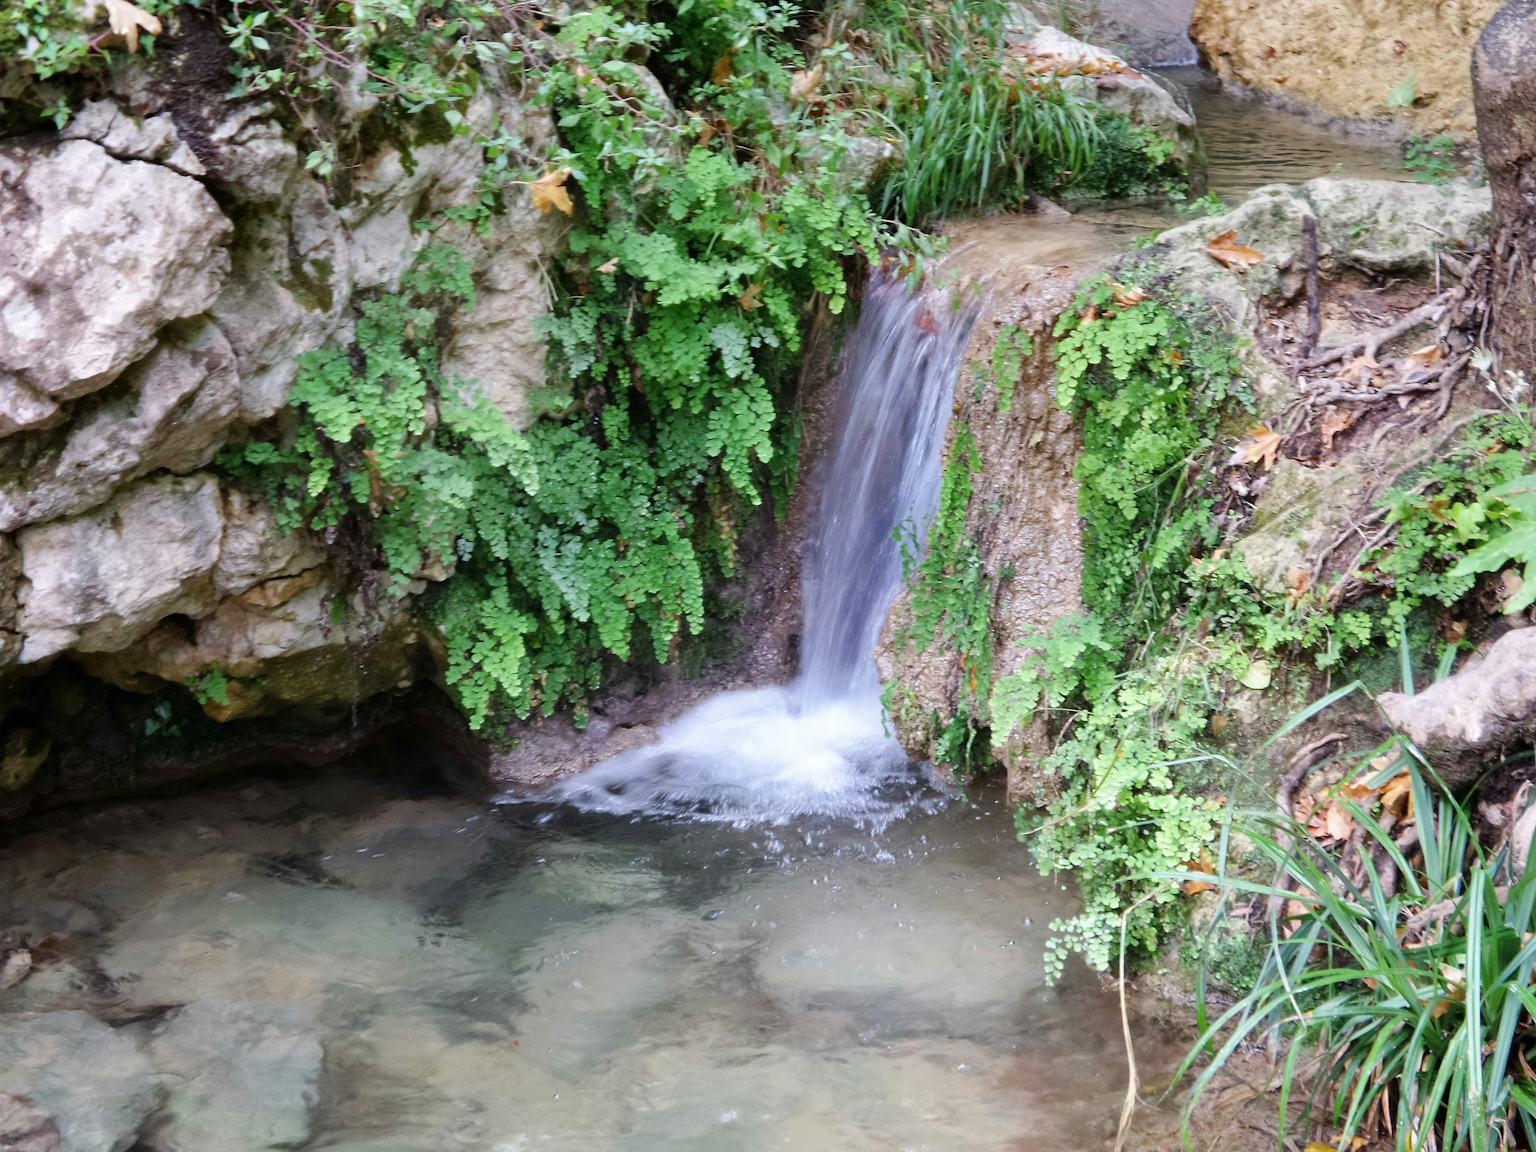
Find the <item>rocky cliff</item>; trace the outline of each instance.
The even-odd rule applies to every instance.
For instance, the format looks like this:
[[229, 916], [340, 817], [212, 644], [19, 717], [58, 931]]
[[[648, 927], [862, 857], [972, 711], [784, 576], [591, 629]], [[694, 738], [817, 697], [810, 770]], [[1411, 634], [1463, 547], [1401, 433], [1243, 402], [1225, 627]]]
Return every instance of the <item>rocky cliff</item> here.
[[[81, 108], [60, 132], [0, 142], [0, 725], [11, 748], [36, 748], [36, 729], [60, 722], [29, 687], [60, 660], [72, 660], [102, 681], [138, 692], [219, 677], [218, 689], [199, 696], [217, 720], [294, 708], [323, 711], [411, 680], [419, 672], [422, 639], [399, 601], [365, 597], [325, 539], [281, 530], [261, 497], [237, 490], [212, 466], [221, 449], [281, 415], [300, 355], [349, 337], [358, 301], [393, 290], [427, 238], [422, 220], [471, 257], [479, 302], [447, 339], [446, 374], [478, 381], [497, 407], [519, 425], [528, 422], [528, 394], [544, 382], [544, 348], [533, 322], [549, 306], [545, 266], [560, 239], [559, 225], [516, 196], [482, 231], [442, 216], [479, 196], [483, 137], [495, 130], [546, 140], [552, 128], [487, 76], [457, 133], [438, 122], [401, 132], [358, 100], [347, 135], [364, 143], [343, 187], [308, 171], [290, 123], [268, 103], [228, 100], [225, 74], [207, 68], [209, 31], [194, 13], [161, 36], [156, 65], [115, 72], [108, 93]], [[27, 784], [21, 758], [0, 786], [13, 793]]]
[[1500, 0], [1296, 0], [1282, 5], [1259, 0], [1197, 0], [1190, 30], [1202, 56], [1222, 80], [1338, 120], [1372, 122], [1404, 133], [1472, 135], [1474, 127], [1469, 60], [1478, 35], [1500, 5]]

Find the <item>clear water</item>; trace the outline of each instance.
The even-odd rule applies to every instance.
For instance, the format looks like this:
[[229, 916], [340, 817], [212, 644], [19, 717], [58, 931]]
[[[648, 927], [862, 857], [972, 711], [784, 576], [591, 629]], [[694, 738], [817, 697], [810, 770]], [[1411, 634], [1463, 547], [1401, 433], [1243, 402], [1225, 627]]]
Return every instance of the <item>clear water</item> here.
[[971, 295], [957, 302], [941, 291], [917, 291], [876, 271], [867, 288], [839, 386], [835, 442], [815, 481], [820, 498], [804, 559], [804, 618], [800, 676], [792, 685], [719, 695], [661, 730], [659, 744], [620, 755], [569, 781], [507, 800], [567, 804], [595, 812], [648, 814], [749, 824], [774, 823], [810, 815], [834, 815], [876, 829], [903, 815], [926, 788], [885, 725], [873, 655], [886, 614], [903, 580], [903, 550], [919, 551], [936, 504], [944, 443], [957, 377], [980, 303]]
[[[760, 1149], [1096, 1151], [1110, 1146], [1125, 1077], [1117, 1002], [1084, 972], [1047, 990], [1040, 969], [1047, 920], [1072, 909], [1070, 894], [1025, 866], [1002, 804], [931, 803], [878, 834], [821, 818], [756, 829], [503, 807], [447, 796], [405, 770], [366, 762], [319, 779], [261, 781], [179, 798], [106, 808], [22, 831], [0, 856], [0, 922], [64, 953], [0, 997], [0, 1023], [28, 1011], [82, 1007], [111, 1013], [130, 1035], [148, 1030], [165, 1008], [211, 997], [285, 1002], [314, 1017], [325, 1055], [306, 1148], [370, 1152], [557, 1149], [579, 1152], [755, 1152]], [[1144, 1037], [1143, 1066], [1166, 1066], [1166, 1051]], [[252, 1148], [241, 1131], [214, 1152]]]

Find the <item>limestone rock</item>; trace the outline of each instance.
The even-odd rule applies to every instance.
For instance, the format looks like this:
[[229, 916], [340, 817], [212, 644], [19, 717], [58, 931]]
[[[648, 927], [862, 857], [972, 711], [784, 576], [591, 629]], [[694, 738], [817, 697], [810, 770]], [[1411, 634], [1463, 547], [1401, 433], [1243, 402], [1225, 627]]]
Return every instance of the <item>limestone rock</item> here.
[[[1210, 67], [1224, 80], [1335, 117], [1397, 124], [1406, 132], [1471, 134], [1474, 126], [1469, 65], [1474, 42], [1503, 0], [1297, 0], [1283, 5], [1257, 0], [1196, 0], [1190, 33]], [[1412, 107], [1393, 107], [1389, 98], [1407, 81], [1414, 83]]]
[[307, 533], [282, 531], [271, 508], [261, 501], [237, 489], [230, 489], [223, 496], [224, 537], [214, 575], [214, 590], [221, 598], [237, 595], [264, 581], [296, 575], [325, 563], [326, 554], [320, 543]]
[[110, 100], [94, 100], [86, 103], [74, 116], [60, 134], [66, 140], [82, 139], [92, 140], [117, 159], [130, 159], [162, 164], [184, 175], [198, 177], [205, 175], [207, 170], [195, 154], [180, 138], [171, 114], [163, 113], [139, 119]]
[[224, 525], [218, 486], [207, 474], [188, 477], [159, 477], [131, 486], [102, 507], [80, 516], [29, 526], [16, 535], [22, 556], [23, 583], [20, 595], [19, 631], [24, 635], [22, 663], [36, 662], [72, 646], [86, 652], [123, 649], [168, 615], [202, 616], [214, 606], [212, 571], [218, 559]]
[[1490, 189], [1460, 182], [1443, 186], [1363, 180], [1325, 178], [1309, 182], [1301, 189], [1319, 220], [1319, 242], [1335, 260], [1343, 260], [1371, 271], [1386, 273], [1421, 273], [1435, 270], [1435, 251], [1453, 252], [1477, 247], [1488, 238], [1491, 226], [1492, 200]]
[[238, 412], [239, 388], [233, 351], [217, 326], [206, 323], [168, 336], [149, 356], [135, 364], [113, 388], [118, 394], [97, 406], [23, 466], [0, 481], [0, 531], [11, 531], [33, 522], [77, 514], [104, 502], [123, 483], [161, 469], [187, 473], [211, 461]]
[[139, 1128], [158, 1101], [159, 1091], [151, 1064], [131, 1041], [82, 1011], [61, 1011], [0, 1019], [0, 1093], [26, 1097], [41, 1114], [51, 1114], [61, 1136], [58, 1152], [123, 1152], [133, 1144]]
[[1087, 34], [1095, 43], [1106, 45], [1139, 69], [1194, 64], [1198, 55], [1188, 33], [1195, 0], [1138, 0], [1132, 5], [1096, 5], [1086, 12]]
[[200, 314], [212, 303], [228, 272], [229, 258], [223, 247], [232, 229], [213, 199], [198, 182], [155, 164], [116, 160], [102, 147], [84, 139], [44, 148], [0, 147], [0, 381], [10, 424], [27, 408], [25, 393], [34, 394], [31, 419], [21, 426], [39, 426], [37, 396], [53, 401], [72, 399], [102, 388], [153, 347], [158, 330], [167, 322]]
[[1482, 658], [1469, 663], [1455, 674], [1411, 696], [1383, 692], [1377, 700], [1390, 721], [1416, 744], [1443, 780], [1453, 788], [1474, 782], [1485, 765], [1507, 748], [1528, 743], [1536, 729], [1536, 629], [1526, 628], [1509, 632], [1495, 642]]
[[1110, 111], [1124, 116], [1133, 124], [1174, 144], [1176, 159], [1187, 164], [1196, 152], [1195, 118], [1168, 89], [1152, 77], [1133, 68], [1112, 53], [1071, 36], [1049, 25], [1038, 25], [1024, 34], [1011, 54], [1022, 58], [1028, 72], [1033, 78], [1048, 77], [1067, 91], [1076, 91]]
[[53, 1118], [25, 1097], [0, 1093], [0, 1147], [15, 1152], [56, 1152], [63, 1139]]
[[150, 1057], [166, 1081], [167, 1099], [146, 1145], [158, 1152], [248, 1152], [300, 1146], [310, 1137], [310, 1115], [316, 1102], [323, 1051], [315, 1030], [314, 1009], [278, 1002], [215, 999], [198, 1001], [182, 1009], [156, 1033], [149, 1045]]

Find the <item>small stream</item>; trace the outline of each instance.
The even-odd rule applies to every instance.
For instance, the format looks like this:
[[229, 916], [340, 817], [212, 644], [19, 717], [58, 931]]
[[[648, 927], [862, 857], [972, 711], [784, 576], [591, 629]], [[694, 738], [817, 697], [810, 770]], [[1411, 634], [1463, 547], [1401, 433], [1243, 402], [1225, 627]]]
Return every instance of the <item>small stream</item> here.
[[[1050, 920], [1073, 912], [1072, 892], [1033, 871], [1000, 796], [957, 797], [905, 762], [883, 726], [869, 651], [901, 572], [894, 525], [920, 530], [933, 501], [948, 401], [973, 316], [876, 284], [855, 351], [842, 426], [847, 459], [834, 458], [810, 563], [805, 670], [799, 684], [718, 698], [663, 732], [663, 741], [558, 788], [498, 803], [452, 793], [417, 766], [382, 754], [318, 776], [273, 776], [172, 798], [79, 811], [8, 828], [0, 863], [0, 929], [32, 940], [36, 969], [0, 996], [0, 1092], [6, 1091], [5, 1053], [26, 1053], [36, 1013], [88, 1012], [153, 1057], [155, 1085], [137, 1152], [237, 1152], [276, 1147], [343, 1152], [754, 1152], [767, 1149], [1082, 1152], [1111, 1148], [1126, 1077], [1118, 1000], [1077, 967], [1058, 988], [1046, 987], [1041, 958]], [[1169, 73], [1189, 89], [1204, 129], [1213, 190], [1232, 204], [1259, 184], [1333, 174], [1402, 178], [1394, 147], [1335, 137], [1296, 118], [1227, 97], [1200, 72]], [[989, 220], [989, 259], [1015, 246], [1042, 264], [1109, 252], [1183, 218], [1161, 208], [1086, 212], [1069, 221]], [[1177, 1041], [1143, 1032], [1137, 1050], [1148, 1083], [1172, 1067]], [[236, 1023], [192, 1032], [195, 1017]]]

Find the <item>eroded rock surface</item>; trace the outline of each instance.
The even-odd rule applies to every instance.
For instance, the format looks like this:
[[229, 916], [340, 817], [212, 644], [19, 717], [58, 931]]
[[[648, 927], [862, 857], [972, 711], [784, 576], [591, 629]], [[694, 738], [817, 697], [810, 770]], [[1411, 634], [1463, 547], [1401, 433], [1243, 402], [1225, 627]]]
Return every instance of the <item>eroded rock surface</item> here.
[[1475, 124], [1468, 62], [1479, 34], [1503, 0], [1291, 0], [1283, 5], [1264, 0], [1196, 0], [1190, 32], [1209, 66], [1224, 80], [1339, 119], [1373, 121], [1399, 127], [1405, 132], [1471, 134]]

